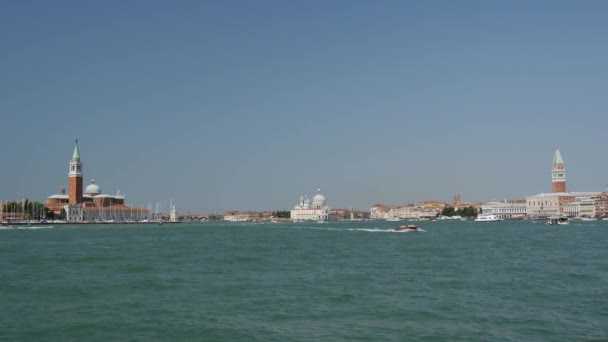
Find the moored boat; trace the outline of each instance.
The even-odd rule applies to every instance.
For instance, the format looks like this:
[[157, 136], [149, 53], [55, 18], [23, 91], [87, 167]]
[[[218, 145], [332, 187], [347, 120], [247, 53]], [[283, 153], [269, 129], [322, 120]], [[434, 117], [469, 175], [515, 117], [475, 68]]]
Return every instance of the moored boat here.
[[584, 221], [597, 221], [597, 219], [593, 217], [582, 217], [581, 220]]
[[496, 216], [497, 215], [489, 214], [481, 214], [476, 217], [475, 222], [497, 222], [501, 220], [501, 219]]

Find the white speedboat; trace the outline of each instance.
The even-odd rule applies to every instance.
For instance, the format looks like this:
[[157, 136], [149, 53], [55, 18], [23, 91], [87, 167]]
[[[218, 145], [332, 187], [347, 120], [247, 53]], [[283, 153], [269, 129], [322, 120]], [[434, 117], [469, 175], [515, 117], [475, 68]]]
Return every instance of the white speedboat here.
[[491, 214], [479, 214], [475, 220], [475, 222], [497, 222], [502, 220], [495, 215]]

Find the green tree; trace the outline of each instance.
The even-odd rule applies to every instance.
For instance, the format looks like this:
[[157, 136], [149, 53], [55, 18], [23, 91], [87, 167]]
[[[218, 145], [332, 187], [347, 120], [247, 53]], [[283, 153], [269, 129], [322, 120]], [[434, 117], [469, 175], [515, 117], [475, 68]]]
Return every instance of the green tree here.
[[463, 208], [458, 211], [458, 215], [465, 217], [473, 217], [477, 215], [477, 209], [472, 206], [468, 206], [470, 207]]
[[448, 216], [450, 217], [455, 215], [455, 208], [453, 207], [445, 207], [442, 212], [443, 217], [444, 216]]
[[275, 212], [275, 216], [278, 218], [290, 218], [290, 211], [284, 210], [285, 211], [278, 210]]

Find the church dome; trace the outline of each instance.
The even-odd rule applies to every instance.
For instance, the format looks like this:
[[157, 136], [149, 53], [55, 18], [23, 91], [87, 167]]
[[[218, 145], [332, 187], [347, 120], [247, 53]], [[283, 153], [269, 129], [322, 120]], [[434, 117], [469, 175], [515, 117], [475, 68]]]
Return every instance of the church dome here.
[[314, 196], [312, 201], [312, 205], [314, 208], [318, 208], [326, 206], [326, 197], [321, 194], [320, 189], [317, 191], [317, 195]]
[[85, 194], [96, 195], [101, 193], [101, 190], [99, 186], [95, 184], [95, 180], [93, 180], [92, 179], [91, 184], [88, 185], [85, 190]]

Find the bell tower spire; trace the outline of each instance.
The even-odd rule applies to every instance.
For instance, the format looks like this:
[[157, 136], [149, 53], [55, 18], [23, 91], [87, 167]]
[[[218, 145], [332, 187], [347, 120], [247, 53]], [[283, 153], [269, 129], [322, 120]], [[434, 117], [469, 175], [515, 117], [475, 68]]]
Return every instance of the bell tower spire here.
[[69, 176], [69, 204], [78, 203], [82, 203], [83, 191], [83, 181], [82, 164], [80, 160], [78, 145], [78, 141], [76, 138], [75, 145], [73, 155], [70, 161]]
[[555, 193], [562, 192], [566, 192], [566, 172], [563, 159], [559, 150], [559, 148], [557, 148], [554, 156], [552, 168], [552, 192]]

